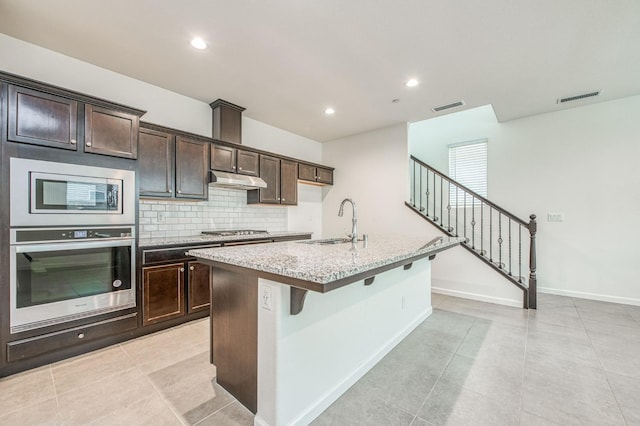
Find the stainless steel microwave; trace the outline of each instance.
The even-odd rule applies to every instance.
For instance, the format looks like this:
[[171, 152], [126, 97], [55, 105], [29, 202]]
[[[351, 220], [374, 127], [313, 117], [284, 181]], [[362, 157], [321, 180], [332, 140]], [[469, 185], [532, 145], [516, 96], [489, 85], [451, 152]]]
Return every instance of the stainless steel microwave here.
[[32, 226], [106, 225], [135, 223], [135, 175], [134, 171], [16, 158], [11, 158], [10, 169], [10, 223], [11, 227]]

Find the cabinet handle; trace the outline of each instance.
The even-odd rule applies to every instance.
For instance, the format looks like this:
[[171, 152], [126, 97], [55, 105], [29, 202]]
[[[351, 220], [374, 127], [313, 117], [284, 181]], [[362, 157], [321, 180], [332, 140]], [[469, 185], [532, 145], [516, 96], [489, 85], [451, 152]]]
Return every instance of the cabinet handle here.
[[190, 266], [189, 269], [191, 271], [192, 271], [196, 268], [194, 266]]
[[72, 139], [71, 138], [70, 143], [75, 145], [77, 141], [75, 140], [77, 139]]
[[286, 201], [283, 197], [281, 201]]
[[239, 167], [239, 170], [243, 170], [242, 167]]
[[180, 194], [183, 192], [180, 190], [178, 190], [177, 193]]
[[232, 166], [232, 169], [236, 169], [236, 166]]
[[80, 339], [82, 339], [86, 336], [85, 335], [84, 333], [80, 333], [76, 336]]
[[184, 272], [185, 271], [183, 266], [181, 269], [180, 267], [180, 272]]
[[170, 189], [166, 191], [168, 192], [166, 193], [172, 193], [172, 190]]
[[87, 142], [86, 145], [87, 147], [91, 147], [92, 146], [91, 142]]

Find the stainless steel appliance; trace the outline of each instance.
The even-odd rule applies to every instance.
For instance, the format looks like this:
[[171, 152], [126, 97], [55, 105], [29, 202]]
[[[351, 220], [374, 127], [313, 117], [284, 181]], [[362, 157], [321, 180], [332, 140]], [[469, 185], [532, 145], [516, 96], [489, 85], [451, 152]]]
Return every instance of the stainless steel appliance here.
[[17, 158], [10, 158], [10, 332], [15, 333], [114, 311], [135, 307], [135, 171]]
[[10, 332], [14, 333], [123, 309], [135, 307], [135, 228], [131, 226], [112, 227], [88, 227], [11, 229], [10, 264]]
[[10, 223], [11, 227], [36, 226], [102, 225], [119, 224], [135, 224], [135, 175], [134, 171], [18, 158], [10, 158]]

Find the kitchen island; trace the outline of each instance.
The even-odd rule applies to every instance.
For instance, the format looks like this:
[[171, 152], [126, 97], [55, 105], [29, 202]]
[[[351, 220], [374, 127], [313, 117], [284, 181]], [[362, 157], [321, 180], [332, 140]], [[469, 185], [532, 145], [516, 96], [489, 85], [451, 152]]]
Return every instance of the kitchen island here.
[[217, 381], [255, 414], [255, 425], [307, 424], [323, 411], [431, 314], [431, 261], [436, 253], [458, 245], [462, 238], [441, 238], [434, 241], [374, 238], [366, 242], [323, 240], [278, 243], [261, 246], [247, 246], [191, 250], [190, 255], [211, 266], [212, 302], [211, 306], [212, 362], [217, 366]]

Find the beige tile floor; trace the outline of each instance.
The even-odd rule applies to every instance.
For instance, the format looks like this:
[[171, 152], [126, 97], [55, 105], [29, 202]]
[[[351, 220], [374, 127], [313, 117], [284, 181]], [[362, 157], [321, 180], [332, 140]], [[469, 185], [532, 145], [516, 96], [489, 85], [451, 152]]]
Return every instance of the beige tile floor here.
[[[629, 306], [540, 294], [537, 312], [437, 295], [433, 296], [434, 313], [353, 387], [314, 421], [314, 425], [640, 425], [640, 307]], [[0, 380], [0, 425], [253, 425], [253, 415], [215, 383], [215, 368], [208, 363], [208, 321], [202, 320]]]

